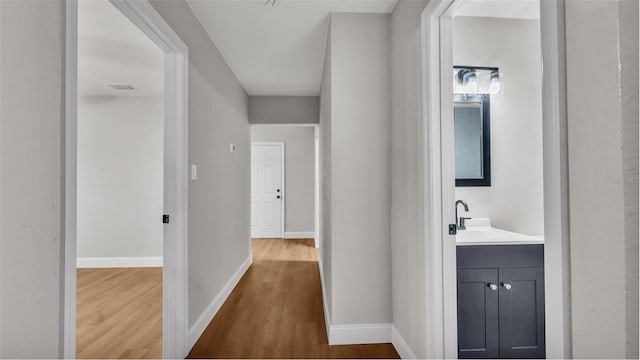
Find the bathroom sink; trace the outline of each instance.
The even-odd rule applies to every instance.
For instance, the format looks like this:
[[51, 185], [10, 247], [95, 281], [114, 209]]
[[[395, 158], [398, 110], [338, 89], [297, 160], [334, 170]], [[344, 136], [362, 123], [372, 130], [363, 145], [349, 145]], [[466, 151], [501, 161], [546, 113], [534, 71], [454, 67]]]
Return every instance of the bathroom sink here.
[[489, 219], [471, 219], [466, 221], [467, 226], [465, 230], [458, 230], [456, 237], [456, 245], [460, 246], [471, 245], [518, 245], [543, 244], [544, 240], [542, 236], [530, 236], [491, 227]]

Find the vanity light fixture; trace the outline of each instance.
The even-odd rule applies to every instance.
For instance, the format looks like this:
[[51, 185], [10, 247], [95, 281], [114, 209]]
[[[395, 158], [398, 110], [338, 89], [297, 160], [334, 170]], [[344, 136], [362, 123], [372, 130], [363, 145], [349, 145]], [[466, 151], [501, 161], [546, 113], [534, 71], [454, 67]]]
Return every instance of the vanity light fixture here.
[[503, 94], [503, 78], [499, 68], [493, 67], [459, 66], [454, 66], [454, 93], [466, 95], [488, 94], [494, 96]]

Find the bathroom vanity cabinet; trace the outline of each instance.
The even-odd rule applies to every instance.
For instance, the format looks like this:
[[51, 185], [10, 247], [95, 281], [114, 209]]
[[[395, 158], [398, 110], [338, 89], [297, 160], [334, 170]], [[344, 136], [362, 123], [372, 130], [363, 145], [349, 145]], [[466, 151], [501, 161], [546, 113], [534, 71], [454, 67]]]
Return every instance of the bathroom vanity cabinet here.
[[458, 329], [458, 358], [545, 358], [544, 252], [543, 245], [480, 245], [478, 246], [457, 246], [457, 295]]

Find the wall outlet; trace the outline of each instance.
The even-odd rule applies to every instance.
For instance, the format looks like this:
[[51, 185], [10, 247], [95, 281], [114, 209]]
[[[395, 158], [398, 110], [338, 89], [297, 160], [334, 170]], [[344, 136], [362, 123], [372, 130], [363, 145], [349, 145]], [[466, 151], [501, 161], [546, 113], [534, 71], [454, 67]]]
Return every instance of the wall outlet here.
[[195, 164], [191, 164], [191, 180], [196, 180], [198, 179], [197, 172], [197, 165]]
[[229, 143], [229, 152], [232, 153], [236, 151], [236, 145], [232, 143]]

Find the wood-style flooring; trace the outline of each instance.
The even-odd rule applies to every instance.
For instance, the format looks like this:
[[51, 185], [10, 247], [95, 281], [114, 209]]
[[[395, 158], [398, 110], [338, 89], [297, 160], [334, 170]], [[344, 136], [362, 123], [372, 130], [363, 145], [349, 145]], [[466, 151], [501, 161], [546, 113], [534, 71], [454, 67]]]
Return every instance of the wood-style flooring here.
[[391, 344], [352, 345], [329, 346], [326, 333], [319, 271], [317, 261], [317, 252], [311, 239], [290, 240], [274, 239], [253, 239], [252, 243], [253, 263], [190, 352], [189, 358], [400, 358]]
[[77, 327], [76, 346], [77, 358], [162, 358], [162, 268], [112, 268], [110, 269], [77, 269]]

